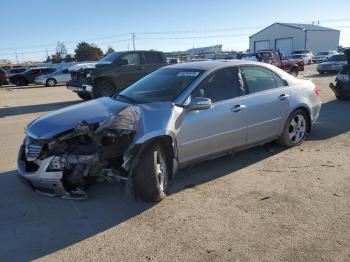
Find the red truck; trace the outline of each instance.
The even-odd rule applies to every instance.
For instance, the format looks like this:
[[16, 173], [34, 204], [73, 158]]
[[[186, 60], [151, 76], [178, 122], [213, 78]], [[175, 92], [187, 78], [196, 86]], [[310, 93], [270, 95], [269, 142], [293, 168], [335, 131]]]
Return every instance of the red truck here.
[[304, 63], [302, 60], [292, 61], [289, 60], [283, 57], [283, 56], [279, 51], [269, 50], [261, 50], [255, 53], [245, 54], [244, 54], [241, 59], [243, 60], [260, 61], [258, 62], [268, 63], [276, 66], [296, 77], [298, 75], [299, 71], [304, 71]]

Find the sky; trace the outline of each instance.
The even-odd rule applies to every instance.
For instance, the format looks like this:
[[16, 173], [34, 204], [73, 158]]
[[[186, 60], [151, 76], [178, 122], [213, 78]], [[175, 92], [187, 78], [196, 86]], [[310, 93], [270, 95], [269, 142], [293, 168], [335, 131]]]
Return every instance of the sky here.
[[246, 50], [249, 46], [249, 36], [275, 22], [311, 23], [313, 21], [319, 21], [321, 26], [326, 26], [341, 30], [340, 44], [344, 46], [350, 46], [350, 0], [321, 1], [317, 0], [275, 0], [214, 0], [126, 0], [30, 0], [8, 0], [1, 3], [0, 59], [8, 59], [14, 62], [19, 61], [34, 60], [38, 61], [46, 59], [46, 53], [53, 54], [58, 41], [65, 43], [69, 53], [73, 54], [76, 44], [81, 41], [85, 41], [98, 45], [104, 52], [110, 46], [119, 51], [132, 49], [132, 33], [135, 33], [135, 41], [136, 49], [154, 49], [163, 51], [186, 50], [193, 47], [197, 47], [222, 44], [224, 50]]

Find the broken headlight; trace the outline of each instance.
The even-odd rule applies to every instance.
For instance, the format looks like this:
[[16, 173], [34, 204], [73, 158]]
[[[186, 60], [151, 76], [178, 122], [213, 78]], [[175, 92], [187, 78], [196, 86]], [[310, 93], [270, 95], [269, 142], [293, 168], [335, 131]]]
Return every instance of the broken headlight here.
[[54, 156], [51, 161], [47, 169], [48, 173], [49, 172], [63, 171], [66, 166], [67, 166], [66, 160], [67, 159], [62, 157], [56, 156]]

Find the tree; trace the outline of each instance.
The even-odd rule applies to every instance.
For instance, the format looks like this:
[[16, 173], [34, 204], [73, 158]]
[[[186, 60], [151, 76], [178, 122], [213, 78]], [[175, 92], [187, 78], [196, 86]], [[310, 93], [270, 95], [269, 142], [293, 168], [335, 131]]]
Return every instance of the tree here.
[[64, 62], [68, 63], [69, 62], [73, 62], [74, 60], [75, 59], [71, 56], [73, 55], [67, 54], [64, 59]]
[[67, 50], [65, 44], [62, 42], [57, 42], [56, 50], [56, 54], [57, 58], [62, 59], [67, 55]]
[[115, 52], [115, 51], [112, 47], [108, 47], [108, 49], [105, 54], [105, 56], [109, 55], [110, 54]]
[[84, 42], [82, 42], [78, 44], [75, 50], [75, 57], [77, 61], [96, 61], [100, 59], [103, 55], [103, 51], [95, 45]]

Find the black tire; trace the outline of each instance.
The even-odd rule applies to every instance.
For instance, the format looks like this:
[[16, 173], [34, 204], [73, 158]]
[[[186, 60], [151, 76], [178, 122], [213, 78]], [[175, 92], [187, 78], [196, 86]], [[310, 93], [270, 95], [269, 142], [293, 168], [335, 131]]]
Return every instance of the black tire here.
[[[134, 170], [133, 177], [134, 186], [136, 194], [141, 200], [148, 201], [160, 201], [165, 198], [169, 187], [169, 170], [168, 159], [166, 159], [166, 154], [162, 146], [158, 142], [153, 142], [145, 148], [142, 153], [138, 163]], [[163, 158], [164, 163], [163, 168], [159, 167], [157, 169], [157, 164], [159, 162], [160, 154]], [[163, 171], [160, 175], [158, 170]]]
[[115, 92], [116, 90], [114, 86], [110, 82], [103, 80], [99, 80], [93, 88], [92, 91], [92, 96], [95, 100], [95, 98], [104, 97], [108, 97], [112, 96]]
[[324, 74], [326, 72], [322, 71], [318, 71], [319, 74]]
[[21, 78], [19, 78], [18, 80], [17, 78], [16, 85], [19, 86], [27, 86], [28, 84], [28, 83], [25, 79]]
[[[306, 111], [300, 110], [302, 109], [297, 109], [291, 113], [286, 122], [282, 133], [280, 137], [278, 138], [277, 142], [282, 145], [289, 147], [291, 147], [299, 145], [304, 141], [308, 130], [309, 130], [309, 126], [308, 118], [305, 112]], [[302, 116], [304, 118], [303, 121], [302, 128], [293, 127], [292, 121], [298, 122], [296, 120], [298, 116]], [[293, 135], [293, 131], [295, 131], [295, 138], [293, 142], [293, 138], [289, 137]]]
[[344, 96], [338, 95], [336, 95], [337, 100], [341, 101], [345, 101], [350, 99], [350, 98]]
[[84, 93], [77, 93], [77, 94], [81, 99], [86, 100], [91, 100], [91, 98], [92, 98], [90, 94]]
[[57, 81], [55, 79], [51, 78], [49, 78], [48, 80], [47, 78], [46, 85], [44, 86], [49, 87], [54, 87], [57, 83]]
[[298, 71], [299, 72], [297, 68], [293, 68], [290, 70], [290, 74], [295, 77], [299, 76], [298, 75]]

